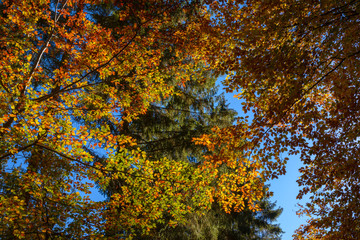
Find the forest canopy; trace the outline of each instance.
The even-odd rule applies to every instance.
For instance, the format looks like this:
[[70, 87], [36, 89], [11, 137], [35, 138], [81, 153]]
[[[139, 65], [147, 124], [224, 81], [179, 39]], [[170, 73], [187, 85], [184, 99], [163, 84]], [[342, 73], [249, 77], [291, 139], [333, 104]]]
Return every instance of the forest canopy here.
[[[240, 236], [278, 238], [282, 230], [272, 223], [281, 212], [267, 199], [271, 195], [265, 182], [285, 173], [288, 159], [281, 154], [300, 155], [302, 162], [299, 198], [310, 193], [310, 201], [302, 209], [302, 213], [310, 216], [310, 220], [296, 231], [294, 239], [356, 239], [360, 238], [359, 185], [359, 98], [359, 24], [360, 2], [355, 0], [280, 1], [190, 0], [6, 0], [0, 2], [0, 239], [106, 239], [160, 237], [171, 238], [170, 228], [200, 239], [210, 228], [212, 236], [232, 236], [245, 229]], [[227, 76], [223, 83], [226, 90], [240, 92], [237, 96], [244, 106], [239, 118], [216, 92], [215, 81], [221, 75]], [[94, 184], [103, 193], [107, 200], [94, 202], [88, 196]], [[197, 223], [198, 233], [188, 223]], [[247, 218], [250, 225], [239, 226]]]

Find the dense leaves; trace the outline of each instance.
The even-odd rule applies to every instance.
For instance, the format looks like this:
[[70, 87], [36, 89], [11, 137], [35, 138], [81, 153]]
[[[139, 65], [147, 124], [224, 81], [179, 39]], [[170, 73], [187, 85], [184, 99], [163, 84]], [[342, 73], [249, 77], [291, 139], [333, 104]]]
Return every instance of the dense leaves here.
[[273, 223], [282, 211], [281, 209], [274, 209], [275, 204], [268, 201], [268, 199], [263, 199], [259, 205], [262, 210], [258, 212], [251, 211], [247, 208], [240, 212], [225, 213], [221, 207], [215, 203], [211, 206], [213, 207], [203, 215], [190, 214], [186, 223], [173, 228], [165, 227], [159, 230], [157, 236], [154, 238], [148, 237], [139, 239], [167, 239], [171, 240], [182, 239], [222, 239], [226, 240], [237, 239], [241, 240], [242, 239], [281, 239], [281, 234], [282, 232], [279, 226]]
[[[183, 86], [176, 86], [175, 95], [151, 106], [146, 113], [135, 120], [125, 129], [118, 129], [113, 125], [113, 131], [120, 135], [121, 130], [138, 139], [141, 147], [147, 153], [149, 158], [154, 160], [165, 157], [175, 161], [190, 162], [187, 172], [192, 172], [206, 161], [203, 157], [205, 153], [211, 154], [208, 149], [194, 143], [191, 139], [206, 134], [210, 134], [213, 127], [231, 127], [235, 119], [235, 112], [226, 105], [223, 95], [216, 96], [215, 79], [207, 74], [206, 79], [206, 84], [200, 84], [193, 80], [188, 82]], [[240, 213], [233, 212], [228, 215], [221, 206], [218, 198], [214, 198], [211, 209], [199, 213], [190, 212], [185, 215], [186, 221], [170, 228], [169, 222], [173, 221], [173, 216], [165, 212], [162, 218], [150, 232], [144, 234], [134, 225], [131, 229], [123, 225], [116, 226], [117, 231], [135, 231], [137, 235], [136, 239], [268, 239], [274, 239], [281, 234], [281, 229], [272, 223], [281, 213], [280, 209], [273, 210], [275, 204], [271, 204], [267, 199], [262, 199], [259, 203], [261, 211], [257, 212], [251, 211], [246, 198], [238, 202], [244, 205]], [[220, 187], [218, 179], [222, 180], [224, 175], [234, 174], [234, 169], [228, 167], [224, 164], [219, 164], [216, 169], [217, 173], [209, 184]], [[110, 197], [115, 193], [122, 193], [121, 186], [128, 184], [119, 178], [111, 181], [105, 190], [106, 195]], [[181, 201], [190, 201], [182, 195]], [[101, 157], [97, 155], [98, 161], [105, 161]], [[108, 231], [109, 236], [115, 231]], [[196, 209], [196, 204], [190, 207]], [[238, 195], [246, 195], [241, 193]]]
[[[253, 140], [256, 144], [251, 150], [254, 155], [258, 155], [269, 173], [282, 173], [282, 167], [286, 161], [280, 158], [283, 151], [289, 150], [290, 155], [301, 152], [301, 159], [305, 165], [301, 170], [302, 175], [298, 182], [302, 188], [299, 198], [310, 192], [311, 202], [305, 206], [303, 213], [312, 216], [307, 225], [301, 227], [295, 236], [300, 239], [359, 239], [359, 144], [358, 140], [359, 136], [359, 39], [356, 33], [359, 28], [359, 1], [334, 1], [330, 0], [314, 1], [284, 1], [220, 1], [210, 4], [220, 20], [213, 23], [223, 30], [220, 40], [227, 43], [219, 48], [212, 62], [220, 72], [226, 72], [230, 74], [225, 81], [229, 90], [242, 90], [238, 97], [245, 100], [244, 111], [253, 111], [254, 120], [250, 128], [254, 135]], [[277, 162], [269, 162], [270, 158]]]
[[[300, 227], [295, 237], [299, 239], [359, 239], [359, 233], [359, 104], [359, 41], [358, 36], [360, 3], [356, 0], [335, 1], [331, 0], [277, 1], [239, 0], [195, 1], [139, 0], [134, 1], [58, 0], [5, 0], [0, 3], [0, 173], [0, 232], [2, 238], [48, 239], [53, 238], [103, 238], [112, 231], [110, 238], [119, 238], [125, 233], [115, 230], [123, 226], [140, 228], [142, 232], [150, 232], [158, 222], [168, 219], [164, 212], [172, 216], [169, 225], [184, 223], [186, 215], [209, 209], [215, 200], [226, 211], [257, 210], [264, 195], [264, 181], [285, 173], [286, 158], [281, 153], [300, 154], [304, 164], [299, 184], [303, 187], [298, 197], [311, 193], [311, 201], [302, 211], [312, 216], [307, 225]], [[187, 94], [186, 83], [192, 79], [194, 84], [206, 84], [205, 73], [214, 75], [227, 74], [227, 91], [239, 90], [245, 115], [251, 113], [253, 119], [239, 118], [234, 126], [218, 126], [200, 131], [195, 123], [207, 119], [185, 118], [184, 130], [173, 128], [173, 141], [154, 142], [164, 137], [153, 123], [145, 132], [137, 119], [161, 114], [165, 126], [177, 116], [167, 106], [175, 107], [171, 101]], [[201, 161], [178, 161], [189, 149], [187, 145], [161, 156], [157, 147], [168, 148], [188, 141], [191, 136], [204, 154]], [[91, 187], [91, 182], [96, 182], [102, 190], [111, 192], [108, 201], [95, 203], [85, 197]], [[116, 192], [111, 186], [118, 178], [123, 182]], [[184, 135], [194, 130], [196, 135]], [[231, 169], [223, 173], [219, 169]], [[189, 111], [203, 111], [195, 108]]]
[[[116, 2], [116, 10], [103, 11], [110, 21], [117, 21], [117, 27], [104, 26], [97, 22], [96, 14], [107, 6], [99, 9], [99, 1], [1, 1], [1, 8], [1, 113], [0, 144], [1, 174], [1, 234], [10, 238], [38, 238], [43, 239], [56, 236], [64, 238], [71, 236], [75, 238], [100, 237], [107, 225], [125, 221], [129, 225], [137, 224], [139, 213], [149, 220], [140, 221], [145, 230], [151, 227], [150, 223], [169, 203], [173, 208], [173, 214], [180, 218], [185, 206], [178, 206], [174, 200], [180, 190], [171, 190], [183, 186], [182, 191], [197, 185], [203, 181], [182, 180], [188, 174], [186, 164], [174, 164], [165, 158], [150, 162], [140, 149], [127, 149], [125, 145], [135, 146], [137, 141], [129, 136], [112, 134], [108, 124], [103, 124], [100, 128], [94, 127], [93, 122], [106, 117], [112, 124], [120, 126], [135, 119], [146, 111], [150, 103], [172, 93], [171, 86], [165, 82], [170, 75], [180, 83], [186, 81], [193, 72], [194, 63], [188, 60], [193, 52], [190, 47], [199, 35], [191, 29], [191, 17], [181, 18], [193, 6], [190, 2], [158, 1]], [[111, 174], [115, 178], [121, 175], [130, 183], [129, 190], [122, 196], [113, 195], [110, 203], [94, 203], [82, 195], [90, 190], [89, 180], [100, 182], [104, 188]], [[103, 165], [95, 161], [86, 148], [103, 148], [108, 156], [108, 163]], [[200, 191], [197, 201], [203, 207], [209, 204], [206, 193]], [[160, 198], [158, 206], [145, 207], [164, 192], [172, 199]], [[112, 213], [122, 204], [128, 204], [132, 206], [123, 211], [121, 217]], [[162, 61], [169, 50], [176, 58], [176, 62]], [[84, 120], [79, 124], [77, 118]]]
[[[208, 71], [206, 56], [201, 54], [201, 42], [206, 40], [202, 32], [211, 19], [203, 2], [197, 1], [77, 1], [67, 0], [59, 1], [39, 0], [35, 1], [1, 1], [0, 26], [1, 72], [0, 87], [0, 158], [1, 162], [0, 211], [0, 230], [2, 238], [48, 239], [52, 238], [69, 239], [131, 237], [134, 227], [144, 233], [151, 231], [157, 222], [163, 222], [165, 212], [171, 216], [170, 226], [185, 222], [185, 214], [202, 212], [210, 207], [215, 197], [221, 198], [221, 205], [226, 211], [243, 209], [245, 198], [249, 200], [253, 209], [259, 209], [255, 202], [263, 196], [261, 181], [256, 172], [248, 172], [238, 155], [232, 155], [231, 151], [223, 153], [227, 160], [222, 163], [209, 157], [196, 168], [190, 161], [179, 161], [145, 152], [151, 145], [144, 146], [141, 138], [135, 136], [132, 122], [156, 107], [156, 102], [178, 96], [176, 91], [186, 91], [184, 84], [192, 78], [201, 83], [204, 70]], [[87, 196], [94, 181], [105, 191], [117, 178], [124, 182], [103, 202], [93, 202]], [[216, 169], [220, 164], [228, 164], [236, 173], [222, 177], [218, 186], [212, 183], [219, 175]], [[198, 143], [203, 143], [218, 136], [214, 135], [210, 137], [201, 137]], [[100, 161], [92, 152], [102, 153], [105, 157]], [[213, 150], [211, 146], [198, 146], [203, 149]], [[240, 139], [230, 143], [235, 146]], [[128, 232], [121, 231], [125, 225]]]

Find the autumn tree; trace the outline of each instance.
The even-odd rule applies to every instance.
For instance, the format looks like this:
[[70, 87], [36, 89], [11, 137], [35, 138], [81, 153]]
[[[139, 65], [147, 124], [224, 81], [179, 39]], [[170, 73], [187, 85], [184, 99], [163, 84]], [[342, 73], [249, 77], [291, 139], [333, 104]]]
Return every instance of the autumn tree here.
[[[141, 151], [129, 152], [122, 147], [123, 158], [130, 157], [128, 162], [123, 161], [119, 155], [115, 156], [112, 152], [116, 144], [137, 144], [128, 136], [113, 136], [105, 124], [101, 129], [93, 128], [90, 123], [105, 116], [116, 125], [134, 119], [140, 114], [144, 113], [151, 102], [173, 92], [163, 79], [177, 71], [179, 82], [185, 82], [191, 73], [191, 64], [186, 60], [193, 52], [189, 44], [198, 37], [187, 21], [172, 18], [173, 12], [186, 12], [190, 7], [187, 2], [161, 1], [117, 1], [116, 19], [121, 23], [118, 28], [112, 29], [99, 25], [89, 15], [93, 5], [101, 3], [94, 1], [1, 1], [1, 65], [0, 152], [2, 185], [1, 190], [1, 235], [10, 238], [45, 239], [55, 236], [65, 238], [69, 236], [81, 238], [101, 235], [101, 231], [105, 230], [103, 209], [111, 210], [112, 206], [105, 207], [103, 203], [94, 203], [79, 193], [88, 193], [89, 187], [85, 180], [106, 181], [104, 173], [117, 172], [143, 157]], [[93, 158], [83, 147], [91, 148], [105, 146], [112, 162], [116, 163], [121, 162], [116, 168], [94, 165]], [[141, 176], [134, 175], [129, 169], [122, 171], [126, 176], [133, 177], [151, 189], [154, 180], [144, 168], [146, 164], [142, 162]], [[179, 59], [177, 65], [171, 65], [159, 68], [160, 60], [168, 48], [174, 48], [174, 53]], [[80, 116], [85, 119], [82, 125], [77, 124], [74, 119]], [[105, 99], [99, 97], [99, 92], [106, 93], [109, 98]], [[112, 76], [112, 85], [105, 83]], [[147, 166], [149, 171], [153, 171], [154, 166]], [[177, 172], [182, 170], [172, 166]], [[167, 165], [166, 160], [158, 159]], [[130, 225], [137, 223], [128, 221]]]
[[[162, 101], [152, 103], [146, 113], [122, 128], [112, 125], [111, 128], [114, 135], [118, 135], [125, 134], [137, 140], [138, 146], [142, 151], [146, 152], [148, 158], [152, 161], [156, 161], [165, 157], [174, 163], [179, 162], [183, 162], [188, 166], [186, 170], [189, 174], [182, 176], [192, 178], [202, 160], [206, 150], [203, 146], [195, 145], [192, 139], [197, 136], [200, 137], [202, 134], [211, 132], [211, 128], [216, 125], [223, 126], [231, 126], [235, 115], [235, 111], [228, 109], [223, 96], [216, 96], [216, 89], [214, 87], [216, 79], [210, 76], [206, 76], [207, 79], [206, 84], [201, 84], [195, 79], [174, 87], [174, 95], [170, 97], [161, 99]], [[110, 181], [106, 189], [102, 190], [110, 199], [112, 195], [123, 191], [123, 186], [128, 186], [122, 177]], [[164, 211], [161, 222], [156, 227], [151, 234], [154, 235], [162, 228], [168, 227], [168, 223], [174, 220], [174, 216], [168, 213], [170, 205], [162, 211]], [[180, 200], [183, 204], [188, 202], [189, 208], [195, 209], [199, 207], [191, 203], [191, 198], [196, 196], [195, 189], [188, 189], [189, 194], [184, 194]], [[93, 151], [91, 153], [95, 156], [98, 161], [103, 162], [107, 159]], [[126, 226], [122, 225], [117, 227], [118, 231], [130, 231]], [[103, 119], [97, 123], [100, 127], [107, 120]], [[138, 226], [132, 226], [135, 231], [139, 232]]]
[[278, 224], [273, 223], [283, 210], [275, 207], [275, 203], [271, 203], [268, 197], [260, 200], [259, 205], [261, 209], [260, 211], [252, 211], [246, 208], [240, 212], [236, 212], [226, 213], [216, 201], [212, 205], [210, 210], [206, 211], [203, 215], [195, 214], [188, 214], [187, 223], [171, 227], [165, 225], [162, 229], [158, 230], [156, 237], [140, 237], [139, 239], [205, 239], [273, 239], [271, 240], [280, 239], [282, 231]]
[[[195, 78], [183, 84], [175, 86], [174, 95], [159, 102], [151, 104], [146, 113], [130, 123], [125, 128], [110, 127], [115, 135], [126, 134], [136, 139], [141, 149], [146, 152], [150, 159], [155, 160], [165, 157], [172, 160], [189, 162], [192, 166], [187, 170], [191, 172], [204, 162], [203, 156], [208, 150], [203, 146], [195, 145], [192, 138], [211, 133], [211, 129], [215, 126], [223, 128], [232, 126], [235, 119], [236, 112], [228, 108], [223, 95], [218, 95], [214, 77], [209, 72], [203, 76], [204, 83], [199, 83]], [[136, 226], [131, 226], [138, 234], [137, 239], [238, 239], [273, 238], [281, 233], [280, 228], [272, 223], [280, 213], [280, 209], [273, 210], [275, 204], [271, 204], [267, 198], [260, 201], [261, 211], [255, 212], [251, 211], [246, 207], [239, 213], [233, 212], [229, 214], [224, 211], [215, 198], [211, 209], [198, 213], [189, 213], [185, 215], [186, 221], [171, 228], [167, 223], [174, 218], [165, 212], [162, 222], [157, 223], [155, 228], [149, 233], [142, 234]], [[119, 178], [110, 182], [104, 192], [109, 198], [116, 192], [121, 192], [121, 186], [126, 185], [125, 181]], [[227, 173], [233, 170], [220, 165], [217, 170], [220, 174]], [[91, 151], [98, 161], [102, 162], [107, 160], [96, 152]], [[117, 226], [117, 232], [131, 231], [125, 226]], [[103, 125], [105, 118], [98, 122], [99, 126]], [[217, 184], [215, 179], [211, 184]], [[188, 201], [184, 197], [183, 201]]]
[[[167, 158], [151, 159], [139, 144], [137, 139], [128, 134], [113, 134], [112, 125], [124, 129], [146, 112], [150, 105], [175, 94], [174, 85], [166, 82], [170, 78], [183, 85], [192, 78], [197, 79], [207, 69], [213, 56], [201, 48], [212, 41], [215, 46], [218, 42], [216, 38], [206, 36], [219, 30], [211, 24], [211, 16], [205, 3], [201, 1], [178, 1], [156, 0], [148, 1], [44, 0], [30, 1], [6, 0], [0, 2], [0, 90], [0, 164], [1, 168], [0, 205], [0, 232], [2, 238], [48, 239], [53, 238], [67, 239], [106, 238], [107, 230], [123, 226], [141, 228], [143, 232], [149, 232], [163, 217], [164, 210], [174, 218], [168, 225], [173, 225], [183, 222], [187, 213], [206, 210], [216, 198], [226, 212], [243, 210], [246, 202], [251, 210], [259, 209], [257, 202], [263, 195], [263, 180], [259, 174], [261, 164], [255, 160], [244, 157], [238, 149], [244, 145], [244, 138], [233, 137], [240, 125], [223, 129], [216, 126], [209, 135], [198, 137], [196, 142], [211, 152], [216, 148], [218, 155], [206, 155], [202, 164], [193, 170], [190, 163], [177, 161]], [[108, 202], [92, 202], [87, 196], [92, 185], [86, 182], [97, 182], [102, 189], [106, 189], [110, 182], [120, 178], [128, 184], [121, 186], [121, 192], [113, 193]], [[106, 162], [97, 161], [87, 149], [105, 152]], [[233, 169], [233, 173], [219, 175], [217, 169], [221, 164]], [[169, 52], [176, 57], [173, 62], [165, 61]], [[123, 236], [123, 232], [118, 232], [108, 238], [118, 238]], [[97, 122], [102, 119], [107, 121], [99, 128]], [[96, 10], [105, 21], [95, 17]], [[218, 185], [212, 185], [213, 179], [217, 179]], [[106, 9], [106, 4], [115, 6]], [[244, 123], [241, 128], [247, 129]]]
[[[264, 175], [274, 177], [285, 172], [286, 159], [281, 159], [281, 153], [300, 154], [305, 166], [300, 169], [302, 175], [298, 182], [302, 189], [297, 197], [301, 198], [306, 194], [310, 194], [310, 202], [304, 206], [302, 213], [311, 216], [307, 224], [299, 228], [294, 237], [298, 239], [356, 239], [360, 238], [359, 225], [359, 141], [359, 40], [358, 36], [360, 5], [359, 1], [348, 0], [344, 1], [321, 0], [314, 1], [217, 1], [208, 3], [215, 17], [211, 24], [223, 30], [221, 35], [208, 31], [208, 44], [203, 44], [205, 51], [214, 58], [209, 63], [216, 71], [229, 74], [224, 83], [229, 91], [240, 90], [238, 97], [244, 100], [244, 112], [252, 111], [254, 117], [248, 131], [240, 136], [249, 136], [252, 140], [244, 148], [251, 156], [259, 158], [265, 169]], [[213, 45], [211, 39], [217, 39], [223, 44]]]

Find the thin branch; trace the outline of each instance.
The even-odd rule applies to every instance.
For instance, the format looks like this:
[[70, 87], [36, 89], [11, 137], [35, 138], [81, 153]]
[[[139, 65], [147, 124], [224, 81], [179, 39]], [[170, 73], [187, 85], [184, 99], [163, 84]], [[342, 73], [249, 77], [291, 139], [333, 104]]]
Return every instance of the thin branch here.
[[27, 82], [26, 80], [24, 85], [25, 85], [22, 90], [21, 94], [22, 96], [25, 92], [29, 84], [30, 83], [34, 73], [36, 69], [40, 63], [41, 60], [43, 55], [47, 48], [50, 43], [51, 40], [54, 35], [55, 31], [55, 28], [53, 28], [46, 42], [43, 46], [39, 52], [34, 64], [31, 70]]
[[164, 107], [155, 105], [151, 105], [152, 107], [160, 109], [169, 110], [183, 112], [185, 112], [193, 114], [198, 114], [199, 116], [200, 112], [197, 112], [189, 110], [183, 109], [179, 109], [168, 107]]
[[11, 93], [7, 88], [2, 81], [3, 80], [0, 80], [0, 84], [8, 94], [12, 94]]
[[[260, 140], [266, 134], [277, 124], [280, 122], [280, 119], [283, 119], [292, 108], [299, 102], [303, 99], [306, 94], [307, 94], [319, 84], [328, 76], [338, 68], [340, 67], [345, 60], [358, 54], [360, 54], [360, 51], [358, 51], [351, 54], [346, 57], [342, 58], [340, 58], [340, 62], [334, 67], [319, 79], [311, 86], [309, 88], [302, 92], [301, 96], [297, 99], [283, 112], [282, 113], [279, 120], [278, 121], [274, 121], [260, 136], [256, 141], [255, 140], [254, 146], [258, 144]], [[258, 117], [255, 121], [260, 119], [260, 117]], [[253, 149], [250, 155], [251, 156], [254, 149]]]
[[[65, 92], [70, 91], [70, 89], [77, 89], [82, 87], [71, 88], [71, 87], [80, 82], [90, 75], [103, 68], [107, 66], [115, 59], [119, 60], [118, 58], [121, 53], [128, 47], [139, 34], [140, 28], [144, 25], [153, 20], [157, 17], [161, 15], [159, 14], [158, 14], [153, 17], [142, 23], [138, 27], [135, 34], [121, 50], [117, 53], [109, 60], [103, 64], [101, 64], [96, 68], [92, 70], [86, 74], [78, 80], [66, 86], [62, 89], [60, 89], [49, 94], [38, 98], [32, 99], [30, 100], [37, 101], [43, 101], [48, 99], [56, 95], [57, 94]], [[177, 3], [177, 4], [172, 5], [165, 9], [164, 12], [170, 9], [175, 6], [179, 5], [181, 3]]]
[[[58, 18], [56, 20], [56, 14], [55, 12], [54, 21], [54, 25], [50, 34], [44, 45], [42, 47], [37, 56], [35, 60], [35, 63], [31, 69], [29, 75], [28, 79], [22, 84], [22, 88], [20, 94], [20, 98], [23, 98], [27, 89], [31, 82], [31, 80], [36, 69], [39, 65], [44, 53], [48, 47], [53, 36], [54, 36], [56, 28], [56, 25]], [[17, 112], [19, 113], [23, 111], [24, 110], [22, 106], [23, 106], [24, 101], [21, 99], [17, 105], [15, 106], [15, 110], [19, 111]], [[8, 121], [3, 124], [3, 127], [6, 128], [10, 127], [10, 126], [14, 120], [14, 117], [11, 117]], [[61, 10], [59, 11], [62, 11], [67, 3], [68, 0], [66, 0]], [[58, 17], [62, 14], [60, 13]], [[3, 136], [3, 134], [0, 135], [1, 136]], [[10, 93], [9, 90], [8, 93]]]
[[36, 101], [43, 101], [48, 99], [58, 94], [66, 91], [70, 88], [76, 84], [80, 82], [84, 79], [90, 75], [103, 68], [107, 66], [123, 52], [133, 41], [138, 35], [138, 30], [134, 35], [121, 50], [112, 57], [106, 62], [100, 65], [91, 71], [86, 74], [78, 80], [64, 87], [64, 88], [57, 91], [52, 92], [52, 93], [35, 99], [31, 99], [31, 100]]
[[[158, 139], [157, 140], [147, 141], [143, 140], [142, 142], [138, 142], [139, 146], [140, 145], [154, 144], [158, 142], [166, 141], [174, 139], [178, 139], [179, 137], [183, 137], [183, 134], [178, 134], [176, 135], [171, 137]], [[180, 131], [179, 131], [176, 133], [184, 133]], [[176, 132], [175, 130], [174, 132]]]
[[56, 21], [57, 18], [57, 16], [59, 1], [61, 0], [57, 0], [56, 4], [55, 5], [55, 11], [54, 22], [54, 26], [56, 26], [57, 19]]
[[61, 15], [61, 13], [67, 4], [68, 0], [66, 0], [59, 12], [60, 12], [58, 16], [57, 13], [57, 9], [59, 1], [60, 0], [58, 0], [56, 6], [55, 14], [54, 23], [54, 27], [55, 25], [58, 21]]
[[137, 178], [141, 178], [153, 181], [167, 181], [173, 183], [182, 183], [184, 182], [178, 181], [173, 181], [165, 179], [156, 179], [149, 177], [132, 174], [128, 172], [119, 170], [111, 170], [103, 169], [77, 159], [60, 152], [57, 151], [51, 148], [41, 144], [37, 143], [35, 145], [43, 148], [49, 151], [59, 155], [67, 159], [78, 163], [88, 167], [91, 168], [95, 169], [102, 172], [115, 173], [121, 173]]
[[350, 2], [340, 6], [332, 9], [326, 12], [321, 14], [320, 16], [324, 16], [329, 14], [331, 13], [335, 13], [333, 12], [339, 11], [339, 10], [351, 5], [354, 3], [358, 2], [358, 0], [354, 0]]
[[[37, 140], [31, 144], [25, 146], [18, 149], [17, 148], [17, 154], [18, 152], [23, 151], [29, 148], [30, 147], [31, 147], [37, 144], [38, 140]], [[16, 154], [16, 153], [8, 153], [2, 156], [0, 156], [0, 160], [4, 159], [13, 155]]]

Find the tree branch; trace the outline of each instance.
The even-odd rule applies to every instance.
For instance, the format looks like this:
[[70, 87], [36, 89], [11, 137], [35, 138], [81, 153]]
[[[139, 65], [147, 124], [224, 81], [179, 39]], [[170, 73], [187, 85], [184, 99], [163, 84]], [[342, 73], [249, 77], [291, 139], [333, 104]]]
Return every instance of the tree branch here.
[[40, 102], [48, 99], [58, 94], [69, 90], [71, 87], [80, 82], [90, 75], [103, 68], [107, 66], [123, 52], [133, 41], [138, 35], [138, 30], [134, 35], [121, 50], [112, 57], [106, 62], [102, 64], [99, 65], [99, 66], [92, 70], [87, 73], [78, 80], [70, 84], [59, 90], [53, 92], [49, 94], [35, 99], [31, 99], [31, 100]]

